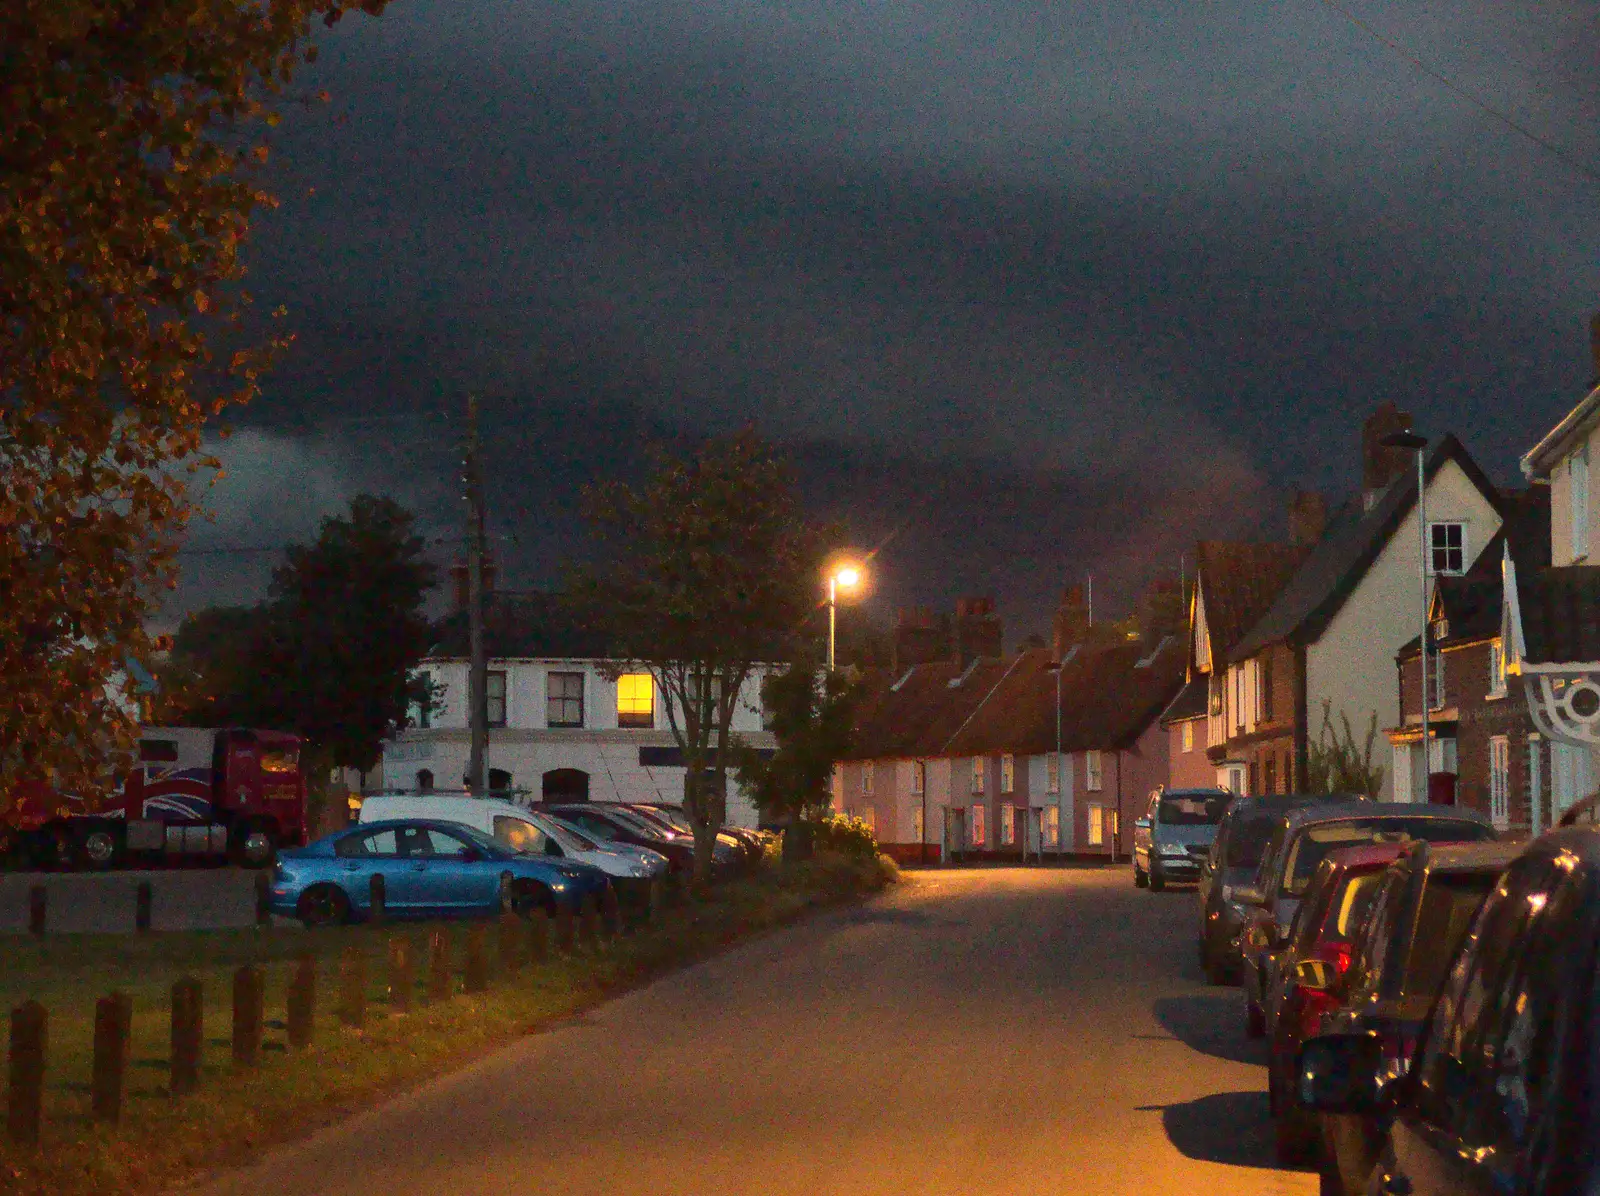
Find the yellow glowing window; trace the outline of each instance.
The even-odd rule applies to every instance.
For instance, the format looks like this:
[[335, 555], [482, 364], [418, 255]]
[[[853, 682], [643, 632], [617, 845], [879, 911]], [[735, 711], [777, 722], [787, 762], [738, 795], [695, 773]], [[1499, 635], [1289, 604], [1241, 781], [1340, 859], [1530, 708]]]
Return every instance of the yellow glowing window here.
[[618, 726], [654, 728], [654, 683], [652, 674], [629, 674], [618, 678], [617, 691]]

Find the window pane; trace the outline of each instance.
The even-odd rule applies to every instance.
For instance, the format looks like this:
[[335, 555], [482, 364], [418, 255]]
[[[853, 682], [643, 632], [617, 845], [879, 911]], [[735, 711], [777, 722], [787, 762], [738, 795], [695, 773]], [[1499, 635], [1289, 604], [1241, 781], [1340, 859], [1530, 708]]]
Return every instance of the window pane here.
[[494, 837], [497, 841], [514, 851], [538, 854], [545, 851], [545, 836], [535, 827], [522, 819], [505, 816], [496, 816], [493, 821]]
[[487, 721], [490, 726], [504, 726], [506, 722], [506, 675], [504, 671], [489, 671], [486, 678], [487, 696]]
[[581, 727], [584, 721], [583, 702], [584, 677], [582, 673], [562, 672], [552, 672], [547, 675], [547, 725], [559, 727]]
[[654, 680], [651, 674], [626, 674], [617, 679], [617, 707], [618, 725], [624, 727], [654, 727]]

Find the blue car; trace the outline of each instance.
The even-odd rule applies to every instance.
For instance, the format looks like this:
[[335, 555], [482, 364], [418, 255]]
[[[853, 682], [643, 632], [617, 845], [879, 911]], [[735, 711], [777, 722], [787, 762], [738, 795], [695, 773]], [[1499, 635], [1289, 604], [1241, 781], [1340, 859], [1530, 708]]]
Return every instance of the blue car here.
[[330, 835], [303, 848], [280, 851], [271, 889], [270, 908], [274, 914], [297, 918], [309, 927], [363, 920], [371, 915], [374, 878], [382, 877], [384, 914], [397, 918], [481, 917], [499, 914], [504, 898], [524, 916], [540, 909], [553, 914], [562, 905], [576, 913], [587, 896], [600, 902], [610, 882], [603, 872], [591, 866], [547, 856], [519, 854], [469, 826], [440, 820], [400, 819], [367, 823]]

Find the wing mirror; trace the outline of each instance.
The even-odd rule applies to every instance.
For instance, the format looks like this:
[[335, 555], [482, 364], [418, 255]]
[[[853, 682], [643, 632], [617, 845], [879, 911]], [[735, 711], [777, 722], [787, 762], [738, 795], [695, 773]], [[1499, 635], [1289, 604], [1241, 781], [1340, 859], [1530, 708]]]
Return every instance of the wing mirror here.
[[1299, 1102], [1309, 1108], [1325, 1113], [1365, 1115], [1379, 1113], [1389, 1102], [1390, 1086], [1383, 1083], [1384, 1064], [1379, 1036], [1371, 1034], [1330, 1034], [1306, 1040], [1299, 1054], [1296, 1087]]
[[1224, 899], [1237, 904], [1249, 906], [1262, 906], [1266, 904], [1266, 898], [1262, 890], [1254, 885], [1235, 885], [1225, 887], [1223, 895]]
[[1337, 977], [1334, 967], [1326, 961], [1319, 959], [1306, 959], [1298, 962], [1295, 969], [1294, 980], [1299, 987], [1308, 991], [1326, 993], [1333, 991]]

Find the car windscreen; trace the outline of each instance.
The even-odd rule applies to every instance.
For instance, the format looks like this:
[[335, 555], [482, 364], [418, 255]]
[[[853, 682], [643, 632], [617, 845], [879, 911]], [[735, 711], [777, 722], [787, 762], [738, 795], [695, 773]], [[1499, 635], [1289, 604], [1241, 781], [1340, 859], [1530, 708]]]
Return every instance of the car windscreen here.
[[1303, 895], [1322, 860], [1333, 850], [1363, 843], [1423, 840], [1432, 842], [1479, 841], [1492, 837], [1492, 829], [1480, 823], [1439, 818], [1393, 815], [1343, 820], [1304, 827], [1289, 848], [1282, 871], [1281, 896], [1297, 897]]
[[1481, 873], [1447, 873], [1430, 875], [1418, 911], [1413, 940], [1402, 979], [1402, 989], [1405, 994], [1432, 994], [1438, 990], [1472, 920], [1484, 898], [1497, 882], [1499, 873], [1486, 871]]
[[1231, 799], [1231, 794], [1221, 793], [1215, 794], [1174, 793], [1162, 795], [1159, 803], [1158, 820], [1160, 824], [1170, 826], [1190, 826], [1213, 825], [1220, 823]]
[[1323, 927], [1323, 938], [1349, 942], [1363, 926], [1372, 910], [1374, 901], [1380, 890], [1385, 875], [1381, 870], [1349, 876], [1341, 893], [1336, 894]]
[[661, 839], [670, 833], [663, 827], [639, 816], [628, 810], [614, 809], [607, 811], [608, 816], [637, 833], [653, 839]]
[[1275, 816], [1267, 815], [1241, 819], [1228, 830], [1226, 868], [1257, 868], [1277, 821]]
[[533, 821], [566, 850], [594, 851], [599, 849], [595, 843], [582, 834], [571, 824], [553, 817], [540, 817], [536, 815]]

